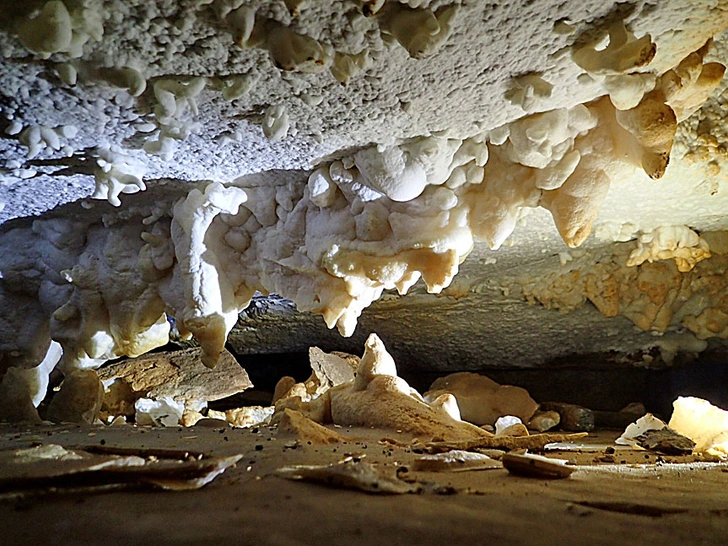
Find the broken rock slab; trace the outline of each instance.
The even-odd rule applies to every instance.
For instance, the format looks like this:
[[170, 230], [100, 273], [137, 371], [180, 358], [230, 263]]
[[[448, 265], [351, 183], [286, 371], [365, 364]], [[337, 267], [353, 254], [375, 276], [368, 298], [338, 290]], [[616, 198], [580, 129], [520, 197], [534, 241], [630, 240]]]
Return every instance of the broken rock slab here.
[[615, 442], [620, 445], [634, 445], [663, 452], [667, 451], [671, 454], [694, 452], [724, 459], [728, 458], [728, 412], [711, 404], [706, 400], [694, 397], [678, 397], [673, 403], [673, 414], [668, 424], [648, 413], [627, 427], [624, 432]]
[[[119, 361], [106, 365], [98, 370], [99, 377], [105, 385], [109, 386], [120, 380], [128, 384], [136, 399], [141, 398], [159, 399], [167, 397], [190, 406], [201, 401], [207, 402], [225, 398], [243, 391], [253, 386], [246, 372], [228, 351], [223, 351], [217, 366], [212, 369], [205, 367], [201, 359], [203, 349], [197, 347], [178, 351], [154, 353], [148, 354], [138, 358]], [[114, 399], [114, 404], [121, 405], [120, 401]], [[137, 400], [131, 400], [132, 405]]]
[[355, 379], [355, 373], [358, 368], [360, 359], [356, 356], [338, 352], [327, 353], [317, 347], [309, 347], [309, 361], [312, 371], [311, 376], [304, 382], [296, 382], [294, 378], [287, 376], [282, 377], [276, 385], [273, 397], [273, 404], [282, 399], [297, 396], [304, 402], [308, 402], [319, 397], [333, 387], [351, 382]]
[[202, 454], [193, 454], [171, 450], [114, 448], [100, 449], [98, 445], [91, 448], [68, 449], [58, 444], [42, 444], [31, 447], [0, 452], [0, 490], [17, 492], [26, 491], [61, 490], [65, 487], [76, 490], [87, 487], [91, 490], [96, 487], [124, 487], [130, 484], [148, 484], [171, 490], [189, 490], [201, 488], [241, 459], [242, 455], [237, 454], [225, 457], [209, 457]]
[[486, 425], [494, 425], [497, 419], [502, 416], [511, 415], [518, 417], [522, 422], [528, 422], [538, 408], [538, 404], [533, 400], [525, 389], [516, 386], [502, 385], [481, 374], [469, 372], [458, 372], [436, 380], [425, 395], [425, 400], [430, 401], [445, 393], [451, 393], [456, 397], [462, 420], [481, 426]]
[[354, 380], [356, 371], [359, 365], [360, 359], [353, 355], [349, 355], [345, 353], [327, 353], [316, 347], [309, 347], [309, 361], [314, 374], [319, 379], [320, 385], [331, 387], [343, 384]]

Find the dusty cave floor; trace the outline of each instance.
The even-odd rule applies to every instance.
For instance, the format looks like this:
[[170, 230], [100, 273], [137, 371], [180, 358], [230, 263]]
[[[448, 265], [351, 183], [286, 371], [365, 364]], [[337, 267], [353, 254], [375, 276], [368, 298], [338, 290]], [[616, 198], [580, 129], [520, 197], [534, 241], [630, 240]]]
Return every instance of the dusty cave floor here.
[[725, 544], [728, 539], [728, 464], [703, 463], [620, 448], [613, 454], [615, 463], [601, 461], [618, 432], [603, 431], [590, 434], [580, 451], [549, 451], [549, 455], [570, 459], [582, 467], [565, 480], [550, 480], [512, 476], [505, 469], [444, 473], [408, 471], [400, 474], [423, 485], [422, 493], [387, 496], [287, 480], [272, 474], [283, 465], [333, 463], [350, 454], [381, 465], [409, 465], [417, 455], [408, 448], [378, 443], [384, 436], [407, 440], [401, 434], [378, 430], [337, 428], [349, 442], [324, 446], [294, 445], [271, 428], [237, 429], [226, 427], [150, 428], [127, 425], [115, 427], [65, 425], [37, 426], [0, 425], [0, 451], [51, 443], [67, 446], [93, 446], [176, 449], [203, 452], [208, 455], [243, 454], [238, 464], [199, 490], [172, 492], [137, 486], [121, 490], [38, 490], [33, 492], [3, 491], [0, 496], [3, 544], [218, 544], [454, 544], [470, 542], [500, 544]]

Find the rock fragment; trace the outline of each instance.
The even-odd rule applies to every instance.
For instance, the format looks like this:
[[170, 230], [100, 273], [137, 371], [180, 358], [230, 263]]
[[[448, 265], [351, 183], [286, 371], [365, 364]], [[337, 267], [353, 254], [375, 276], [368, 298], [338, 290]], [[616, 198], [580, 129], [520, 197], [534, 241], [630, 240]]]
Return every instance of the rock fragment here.
[[649, 431], [661, 430], [667, 426], [665, 422], [656, 417], [650, 413], [647, 413], [628, 426], [620, 437], [615, 440], [615, 443], [619, 445], [628, 445], [635, 446], [639, 444], [637, 438], [641, 435]]
[[695, 447], [696, 443], [689, 438], [678, 433], [668, 427], [657, 430], [651, 430], [644, 433], [637, 437], [638, 445], [646, 449], [669, 455], [691, 455]]
[[117, 378], [112, 381], [105, 390], [101, 411], [101, 415], [102, 419], [115, 416], [132, 416], [135, 412], [135, 403], [138, 398], [134, 391], [127, 381], [121, 378]]
[[326, 383], [331, 387], [346, 383], [353, 380], [360, 360], [352, 355], [346, 355], [343, 353], [326, 353], [317, 347], [309, 347], [309, 357], [311, 368], [322, 384]]
[[104, 393], [104, 388], [95, 370], [76, 370], [65, 378], [58, 393], [54, 396], [49, 405], [47, 413], [47, 419], [55, 422], [84, 423], [92, 424], [99, 419]]
[[588, 432], [593, 430], [595, 426], [595, 419], [593, 411], [578, 405], [556, 402], [541, 403], [540, 408], [545, 411], [556, 411], [560, 417], [560, 428], [567, 431], [578, 432]]
[[538, 404], [532, 399], [526, 390], [516, 386], [502, 385], [481, 374], [466, 372], [458, 372], [436, 380], [425, 395], [426, 401], [431, 401], [445, 393], [452, 393], [457, 400], [462, 419], [477, 425], [494, 425], [498, 418], [507, 415], [512, 415], [520, 418], [522, 422], [527, 422], [538, 408]]
[[528, 424], [529, 429], [539, 432], [545, 432], [558, 426], [560, 422], [560, 416], [558, 412], [552, 410], [550, 411], [538, 411], [531, 419]]
[[296, 379], [290, 376], [283, 376], [278, 382], [275, 387], [272, 402], [274, 404], [279, 400], [288, 396], [292, 388], [297, 384]]
[[484, 454], [458, 450], [454, 450], [448, 452], [430, 455], [426, 455], [416, 458], [411, 465], [412, 470], [419, 471], [442, 472], [448, 471], [453, 472], [473, 470], [481, 470], [502, 468], [503, 464]]
[[263, 424], [268, 422], [271, 418], [274, 412], [274, 407], [258, 406], [247, 406], [243, 407], [226, 410], [224, 414], [228, 423], [235, 427], [246, 428]]
[[135, 404], [135, 417], [137, 425], [148, 426], [176, 426], [180, 424], [183, 418], [184, 412], [184, 403], [176, 401], [169, 397], [164, 396], [156, 400], [145, 398], [139, 398]]
[[521, 423], [517, 423], [504, 428], [500, 431], [496, 433], [496, 437], [520, 437], [529, 436], [529, 432], [525, 425]]
[[398, 377], [395, 362], [376, 334], [371, 334], [366, 342], [365, 351], [357, 370], [357, 374], [354, 380], [326, 389], [319, 395], [317, 391], [318, 380], [294, 385], [288, 395], [276, 402], [276, 412], [281, 412], [286, 408], [299, 411], [317, 423], [334, 423], [347, 426], [362, 426], [392, 430], [399, 430], [428, 439], [435, 438], [452, 440], [465, 439], [491, 435], [482, 429], [459, 419], [447, 397], [432, 404], [426, 403], [418, 392], [403, 379]]
[[[180, 351], [153, 353], [137, 358], [118, 361], [98, 369], [99, 377], [107, 387], [106, 404], [108, 409], [115, 408], [123, 413], [129, 402], [133, 405], [137, 398], [159, 399], [167, 397], [190, 406], [199, 406], [201, 402], [213, 401], [236, 394], [253, 386], [246, 372], [229, 352], [223, 350], [218, 365], [213, 369], [208, 368], [202, 364], [202, 348], [193, 348]], [[133, 393], [130, 401], [128, 390], [118, 384], [119, 380], [125, 382]], [[122, 390], [126, 392], [125, 398], [119, 399]]]
[[502, 464], [510, 473], [518, 475], [538, 478], [557, 479], [567, 478], [578, 469], [574, 466], [569, 466], [568, 461], [560, 459], [555, 459], [528, 453], [523, 454], [511, 453], [506, 453], [502, 458]]
[[305, 382], [297, 383], [293, 377], [285, 376], [281, 378], [275, 388], [273, 399], [274, 404], [283, 398], [299, 396], [303, 402], [308, 402], [319, 397], [332, 387], [353, 381], [355, 377], [355, 372], [359, 364], [359, 358], [345, 353], [327, 353], [316, 347], [309, 347], [309, 360], [312, 370], [312, 374]]

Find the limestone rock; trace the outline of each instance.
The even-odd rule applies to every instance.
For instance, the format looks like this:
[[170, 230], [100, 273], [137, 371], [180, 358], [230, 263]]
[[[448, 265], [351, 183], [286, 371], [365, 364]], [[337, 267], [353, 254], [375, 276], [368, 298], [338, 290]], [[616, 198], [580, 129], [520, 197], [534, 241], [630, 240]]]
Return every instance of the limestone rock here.
[[529, 432], [525, 425], [521, 423], [517, 423], [506, 427], [497, 433], [496, 432], [496, 437], [518, 437], [529, 436]]
[[[318, 396], [309, 388], [301, 390], [307, 384], [296, 384], [286, 396], [276, 402], [276, 412], [280, 413], [287, 409], [297, 411], [318, 423], [334, 423], [342, 425], [373, 427], [391, 430], [399, 430], [423, 437], [455, 440], [489, 435], [484, 430], [457, 418], [458, 413], [444, 397], [433, 405], [427, 404], [416, 390], [412, 389], [405, 380], [397, 376], [395, 362], [376, 334], [371, 334], [365, 343], [365, 352], [358, 367], [356, 378], [325, 390]], [[342, 362], [335, 362], [337, 370], [341, 371]], [[332, 362], [331, 355], [326, 355], [327, 365]], [[314, 351], [315, 359], [324, 358]], [[316, 371], [311, 378], [318, 378]]]
[[54, 396], [49, 405], [47, 413], [47, 418], [52, 421], [57, 422], [84, 423], [93, 424], [99, 417], [104, 394], [104, 388], [95, 370], [76, 370], [65, 378], [58, 393]]
[[455, 419], [447, 408], [441, 406], [435, 407], [428, 405], [416, 391], [410, 387], [406, 381], [396, 376], [396, 367], [393, 359], [376, 334], [371, 334], [366, 343], [365, 350], [356, 378], [353, 382], [337, 386], [326, 392], [330, 401], [330, 413], [332, 421], [342, 425], [363, 426], [405, 431], [418, 436], [455, 440], [489, 435], [484, 430], [465, 422]]
[[284, 398], [290, 395], [291, 390], [297, 383], [294, 377], [288, 376], [283, 376], [278, 382], [275, 387], [272, 402], [274, 404], [279, 400]]
[[365, 344], [365, 349], [354, 383], [354, 390], [361, 390], [365, 389], [371, 380], [378, 376], [397, 377], [396, 365], [393, 358], [388, 352], [380, 338], [374, 332], [368, 338]]
[[439, 438], [451, 440], [470, 438], [489, 435], [484, 430], [462, 421], [456, 421], [445, 413], [439, 411], [394, 387], [388, 376], [381, 376], [372, 380], [367, 388], [361, 391], [344, 388], [330, 390], [332, 422], [344, 425], [373, 427], [391, 430], [400, 430], [424, 438]]
[[528, 423], [528, 428], [541, 433], [556, 427], [560, 422], [560, 416], [558, 412], [554, 411], [537, 411]]
[[478, 425], [493, 425], [500, 416], [511, 415], [518, 417], [524, 422], [528, 422], [538, 407], [538, 405], [523, 388], [500, 384], [483, 375], [469, 372], [458, 372], [436, 380], [425, 395], [425, 400], [430, 401], [445, 393], [452, 393], [457, 400], [461, 415], [463, 420]]
[[625, 430], [621, 436], [615, 440], [615, 443], [619, 445], [626, 445], [635, 446], [639, 445], [637, 438], [645, 433], [649, 431], [661, 430], [667, 426], [665, 422], [650, 413], [648, 413], [627, 426]]
[[45, 356], [39, 365], [29, 368], [13, 366], [5, 367], [0, 366], [0, 418], [9, 422], [39, 422], [40, 418], [36, 409], [47, 395], [50, 374], [62, 356], [62, 350], [59, 344], [52, 341], [49, 346]]
[[594, 429], [595, 425], [595, 419], [594, 412], [587, 408], [572, 404], [553, 402], [541, 404], [541, 409], [547, 411], [555, 411], [559, 413], [560, 417], [560, 426], [563, 430], [575, 432], [588, 432]]
[[185, 427], [200, 426], [213, 428], [216, 427], [220, 427], [224, 428], [229, 426], [229, 424], [225, 412], [210, 410], [205, 414], [190, 408], [185, 408], [179, 421], [179, 424]]
[[274, 414], [274, 407], [254, 406], [247, 406], [245, 407], [230, 409], [224, 412], [227, 422], [233, 426], [237, 427], [244, 428], [260, 425], [268, 422]]
[[292, 397], [298, 397], [305, 401], [309, 401], [319, 396], [327, 389], [320, 389], [320, 385], [316, 379], [309, 378], [306, 382], [295, 382], [291, 383], [291, 380], [295, 381], [295, 379], [289, 376], [284, 376], [279, 381], [275, 389], [273, 398], [276, 402], [280, 400]]
[[138, 358], [118, 361], [98, 369], [99, 376], [104, 383], [108, 385], [118, 380], [124, 380], [137, 397], [157, 399], [167, 397], [189, 404], [202, 401], [212, 401], [227, 397], [253, 386], [246, 372], [229, 352], [223, 351], [218, 364], [213, 370], [204, 366], [201, 361], [202, 351], [199, 347], [179, 351], [148, 354]]
[[[180, 425], [186, 427], [190, 427], [195, 425], [200, 421], [205, 419], [205, 417], [202, 413], [195, 410], [189, 409], [185, 409], [180, 420]], [[225, 427], [227, 424], [225, 421]]]
[[273, 399], [274, 404], [283, 398], [300, 397], [303, 402], [308, 402], [319, 397], [331, 387], [343, 384], [354, 380], [356, 370], [359, 364], [359, 358], [345, 353], [326, 353], [317, 347], [309, 347], [309, 359], [313, 374], [304, 382], [297, 384], [294, 378], [287, 376], [281, 378], [275, 388]]
[[117, 378], [105, 389], [101, 412], [102, 419], [109, 416], [132, 416], [135, 412], [135, 403], [138, 397], [132, 388], [126, 380], [121, 378]]
[[521, 419], [515, 416], [509, 415], [505, 415], [507, 416], [502, 416], [497, 419], [494, 426], [496, 436], [500, 435], [504, 430], [518, 424], [522, 424]]
[[300, 412], [317, 423], [326, 423], [331, 422], [331, 411], [329, 390], [317, 398], [303, 397], [299, 395], [289, 395], [277, 401], [275, 405], [275, 411], [278, 412], [287, 408]]

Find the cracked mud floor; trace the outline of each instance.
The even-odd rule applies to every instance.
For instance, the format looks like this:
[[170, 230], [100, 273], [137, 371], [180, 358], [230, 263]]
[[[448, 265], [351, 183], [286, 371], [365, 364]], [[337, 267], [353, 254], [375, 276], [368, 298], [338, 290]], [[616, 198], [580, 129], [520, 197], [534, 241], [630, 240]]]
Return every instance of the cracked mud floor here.
[[622, 448], [607, 452], [618, 432], [591, 433], [579, 451], [549, 451], [550, 455], [572, 460], [581, 468], [567, 479], [553, 480], [511, 476], [505, 469], [458, 472], [399, 472], [407, 479], [422, 484], [422, 493], [386, 496], [284, 479], [272, 474], [281, 466], [299, 464], [329, 464], [351, 455], [389, 467], [409, 465], [417, 455], [407, 448], [378, 443], [384, 437], [409, 440], [400, 434], [366, 429], [336, 429], [351, 440], [342, 444], [322, 446], [297, 445], [266, 427], [243, 429], [205, 427], [173, 428], [50, 426], [27, 427], [0, 425], [0, 449], [7, 450], [52, 443], [67, 447], [100, 446], [146, 449], [158, 448], [194, 451], [216, 456], [243, 454], [241, 461], [200, 490], [171, 492], [137, 485], [118, 490], [85, 487], [29, 490], [7, 489], [0, 493], [0, 519], [3, 523], [1, 544], [309, 544], [613, 544], [728, 544], [728, 464], [694, 462], [692, 458], [668, 457]]

